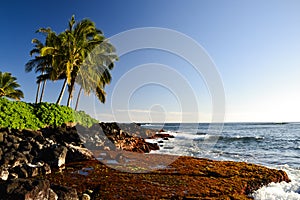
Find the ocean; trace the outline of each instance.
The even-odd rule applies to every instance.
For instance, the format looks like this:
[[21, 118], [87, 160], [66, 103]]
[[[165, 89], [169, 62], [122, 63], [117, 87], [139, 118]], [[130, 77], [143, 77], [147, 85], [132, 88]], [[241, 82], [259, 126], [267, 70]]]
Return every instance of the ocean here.
[[291, 181], [290, 183], [273, 183], [264, 187], [252, 194], [253, 198], [259, 200], [300, 200], [300, 123], [224, 123], [222, 131], [216, 133], [211, 131], [212, 125], [204, 123], [197, 124], [191, 123], [186, 123], [182, 124], [176, 123], [170, 123], [162, 124], [156, 123], [154, 124], [143, 124], [142, 126], [146, 128], [161, 129], [174, 135], [175, 137], [160, 143], [160, 150], [155, 152], [156, 153], [179, 155], [185, 155], [216, 160], [221, 160], [242, 161], [261, 165], [286, 171]]

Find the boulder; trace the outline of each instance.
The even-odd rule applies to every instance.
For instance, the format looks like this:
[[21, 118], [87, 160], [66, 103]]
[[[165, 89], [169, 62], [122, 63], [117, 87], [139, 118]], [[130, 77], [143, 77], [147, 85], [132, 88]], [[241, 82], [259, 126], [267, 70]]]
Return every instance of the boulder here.
[[66, 157], [66, 163], [76, 162], [80, 161], [95, 160], [95, 157], [94, 157], [92, 152], [89, 150], [85, 148], [80, 147], [72, 145], [73, 144], [66, 144], [68, 149], [68, 151]]
[[48, 180], [37, 180], [23, 179], [19, 178], [19, 179], [10, 180], [4, 183], [0, 184], [0, 187], [1, 199], [13, 199], [17, 200], [19, 199], [30, 200], [34, 199], [37, 200], [47, 200], [49, 199], [54, 200], [55, 194], [53, 197], [53, 191], [51, 192], [50, 184]]
[[38, 160], [41, 160], [49, 164], [51, 167], [58, 168], [65, 164], [67, 154], [68, 150], [67, 147], [59, 145], [52, 145], [51, 147], [43, 149], [40, 153], [38, 157]]

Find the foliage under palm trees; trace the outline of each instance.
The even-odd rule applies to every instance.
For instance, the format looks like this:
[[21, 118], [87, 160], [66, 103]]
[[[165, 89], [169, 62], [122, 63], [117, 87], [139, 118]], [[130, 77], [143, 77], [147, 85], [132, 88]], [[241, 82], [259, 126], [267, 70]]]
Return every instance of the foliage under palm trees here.
[[94, 93], [101, 102], [105, 102], [105, 93], [104, 89], [105, 85], [110, 83], [111, 79], [110, 71], [113, 67], [117, 57], [115, 49], [104, 36], [100, 30], [96, 28], [95, 23], [88, 19], [85, 19], [77, 23], [73, 15], [66, 30], [58, 35], [49, 28], [45, 29], [44, 28], [37, 30], [40, 32], [45, 33], [46, 37], [45, 46], [37, 40], [34, 40], [35, 47], [30, 53], [37, 53], [37, 56], [26, 64], [26, 70], [31, 71], [34, 67], [36, 72], [40, 72], [42, 73], [38, 78], [37, 84], [48, 79], [53, 81], [57, 80], [64, 79], [64, 83], [62, 89], [58, 98], [57, 102], [59, 105], [67, 85], [68, 87], [68, 97], [67, 106], [70, 106], [70, 104], [76, 84], [80, 86], [79, 94], [77, 100], [77, 105], [82, 89], [87, 94]]
[[17, 100], [19, 100], [22, 98], [24, 98], [24, 95], [22, 91], [18, 89], [20, 86], [16, 81], [17, 79], [10, 74], [12, 73], [4, 72], [5, 73], [0, 72], [0, 97], [5, 97]]

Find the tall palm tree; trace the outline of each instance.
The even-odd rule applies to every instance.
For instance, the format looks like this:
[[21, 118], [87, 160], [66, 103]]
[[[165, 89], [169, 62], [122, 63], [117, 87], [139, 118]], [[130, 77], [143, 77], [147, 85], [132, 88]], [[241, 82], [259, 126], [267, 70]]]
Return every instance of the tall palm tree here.
[[[41, 72], [41, 74], [44, 74], [45, 69], [44, 60], [42, 57], [38, 56], [35, 57], [35, 58], [28, 61], [25, 66], [25, 71], [27, 72], [31, 72], [35, 67], [35, 73]], [[45, 46], [37, 39], [33, 39], [32, 42], [34, 45], [34, 50], [33, 48], [30, 52], [30, 56], [32, 56], [34, 54], [39, 54], [41, 49]], [[38, 84], [36, 95], [36, 99], [35, 103], [38, 103], [38, 99], [40, 91], [41, 83], [40, 81]]]
[[[41, 75], [37, 77], [37, 84], [43, 82], [43, 86], [40, 101], [41, 101], [43, 96], [44, 86], [47, 80], [55, 81], [65, 79], [65, 73], [62, 67], [62, 63], [61, 62], [65, 55], [65, 50], [63, 46], [62, 40], [62, 36], [57, 34], [49, 28], [41, 28], [36, 32], [42, 33], [46, 35], [46, 41], [44, 46], [40, 41], [39, 45], [35, 45], [35, 48], [31, 52], [31, 54], [35, 53], [40, 55], [35, 57], [35, 59], [30, 60], [26, 65], [26, 71], [31, 71], [34, 67], [36, 72], [42, 71]], [[67, 83], [65, 80], [59, 95], [56, 103], [60, 105]], [[36, 40], [33, 41], [37, 44]]]
[[42, 43], [42, 42], [35, 38], [32, 41], [33, 45], [34, 43], [34, 47], [30, 52], [30, 56], [32, 56], [36, 54], [35, 58], [28, 61], [25, 66], [25, 70], [26, 72], [30, 72], [34, 69], [35, 73], [41, 73], [41, 75], [37, 77], [37, 82], [38, 86], [36, 94], [36, 103], [38, 103], [38, 98], [40, 91], [41, 84], [43, 83], [42, 88], [41, 94], [40, 95], [39, 102], [41, 102], [43, 98], [45, 89], [46, 81], [54, 77], [52, 77], [51, 73], [53, 73], [52, 66], [52, 57], [51, 55], [41, 56], [41, 51], [45, 46], [49, 46], [53, 44], [53, 40], [49, 39], [49, 36], [53, 33], [51, 29], [49, 28], [47, 29], [40, 29], [35, 32], [42, 33], [43, 33], [47, 36], [45, 44]]
[[3, 72], [5, 73], [0, 72], [0, 97], [2, 97], [4, 96], [12, 99], [19, 100], [22, 98], [24, 98], [24, 95], [22, 91], [16, 88], [20, 87], [20, 86], [16, 81], [17, 79], [10, 74], [12, 73]]
[[[68, 86], [68, 90], [69, 94], [67, 104], [67, 106], [70, 106], [71, 99], [72, 99], [77, 76], [80, 72], [83, 64], [89, 54], [98, 46], [105, 42], [105, 38], [101, 31], [97, 29], [94, 23], [88, 19], [85, 19], [77, 23], [75, 22], [75, 18], [73, 15], [70, 21], [68, 29], [57, 36], [59, 40], [60, 44], [59, 46], [47, 46], [42, 48], [41, 53], [42, 56], [51, 55], [53, 60], [52, 61], [52, 66], [54, 70], [58, 76], [65, 77], [65, 82], [62, 91], [64, 91], [66, 83]], [[108, 65], [113, 66], [111, 63], [113, 57], [116, 58], [115, 54], [109, 59], [107, 58], [103, 59]], [[105, 45], [114, 50], [111, 45]], [[106, 50], [103, 47], [102, 50]], [[111, 62], [107, 62], [108, 60]]]
[[107, 41], [109, 40], [104, 40], [101, 44], [96, 47], [86, 58], [83, 64], [78, 72], [76, 79], [76, 83], [80, 85], [80, 89], [78, 93], [78, 96], [76, 101], [75, 110], [78, 108], [79, 100], [82, 90], [88, 95], [92, 92], [95, 94], [100, 102], [105, 103], [106, 95], [104, 90], [105, 86], [111, 82], [111, 77], [110, 70], [112, 70], [114, 66], [114, 62], [118, 59], [117, 55], [115, 53], [115, 48]]

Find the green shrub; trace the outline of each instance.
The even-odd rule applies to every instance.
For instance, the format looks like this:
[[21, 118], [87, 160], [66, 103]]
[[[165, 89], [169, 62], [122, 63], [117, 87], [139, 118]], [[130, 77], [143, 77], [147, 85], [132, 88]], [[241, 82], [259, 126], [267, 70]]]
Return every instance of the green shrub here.
[[76, 123], [83, 125], [81, 126], [90, 127], [94, 124], [99, 122], [95, 119], [91, 117], [83, 111], [75, 111], [75, 122], [78, 122]]
[[55, 127], [60, 126], [65, 123], [68, 122], [74, 122], [74, 114], [72, 109], [68, 107], [55, 104], [51, 103], [43, 102], [44, 103], [39, 103], [35, 105], [35, 115], [41, 120], [44, 125], [50, 125]]
[[0, 128], [7, 128], [5, 127], [16, 129], [30, 129], [37, 130], [44, 127], [48, 126], [52, 126], [56, 127], [69, 122], [75, 122], [84, 126], [89, 127], [95, 123], [98, 123], [98, 121], [92, 118], [83, 111], [75, 111], [68, 107], [46, 102], [35, 104], [28, 103], [17, 101], [10, 101], [5, 98], [0, 98]]
[[42, 127], [42, 122], [36, 117], [34, 113], [34, 109], [33, 105], [28, 103], [16, 101], [10, 101], [5, 98], [0, 98], [0, 126], [1, 128], [6, 127], [17, 129], [31, 129], [36, 130]]

